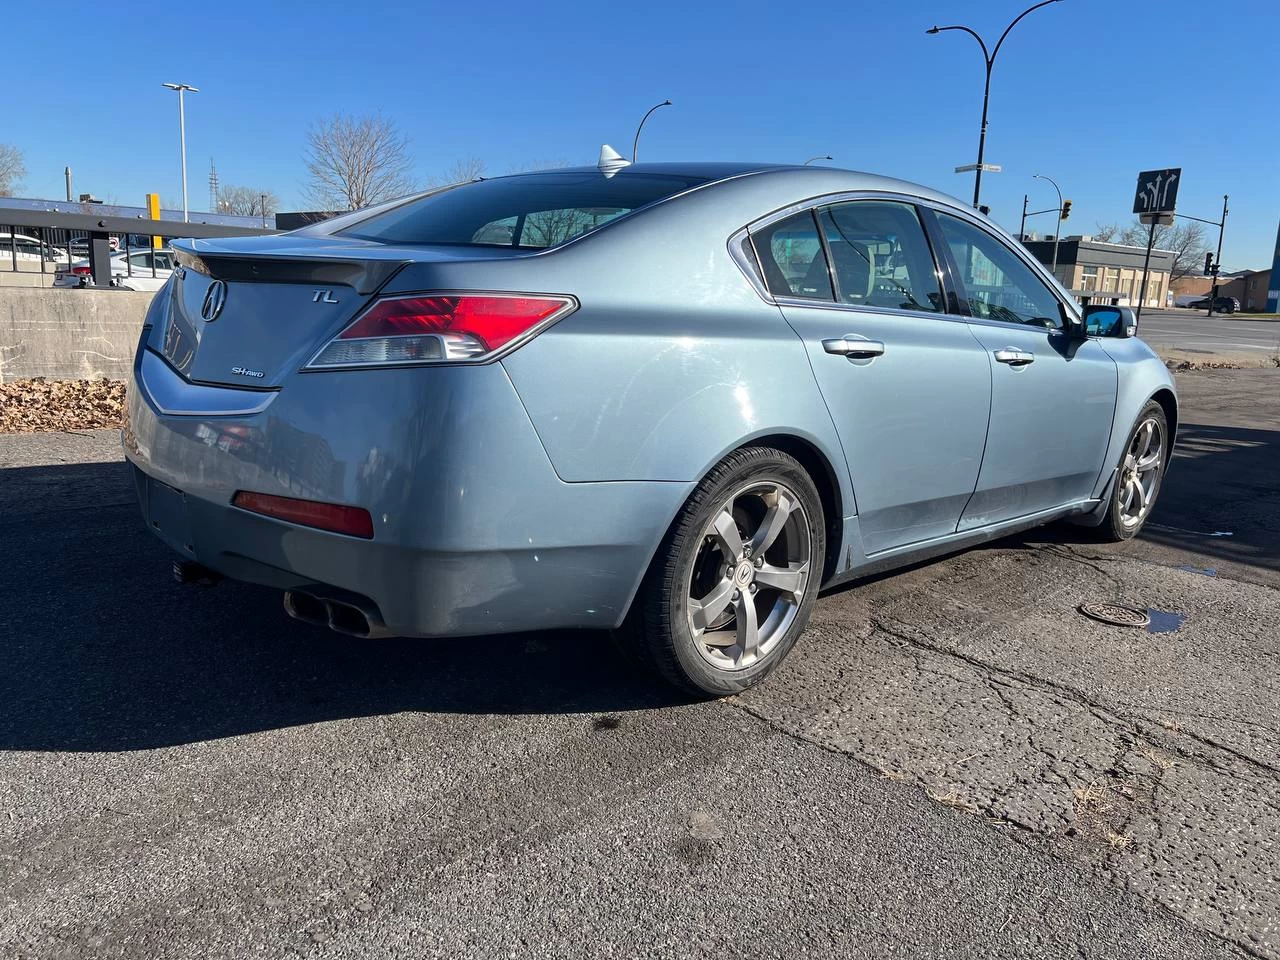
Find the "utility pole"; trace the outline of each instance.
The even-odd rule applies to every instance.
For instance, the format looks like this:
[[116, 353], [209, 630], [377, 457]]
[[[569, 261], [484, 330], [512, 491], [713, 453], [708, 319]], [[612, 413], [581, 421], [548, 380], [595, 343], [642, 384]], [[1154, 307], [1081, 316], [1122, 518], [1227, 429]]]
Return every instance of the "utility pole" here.
[[1220, 221], [1211, 221], [1196, 217], [1180, 214], [1174, 214], [1176, 218], [1186, 219], [1218, 227], [1219, 231], [1216, 259], [1213, 264], [1206, 262], [1206, 272], [1212, 276], [1213, 280], [1210, 295], [1207, 316], [1213, 316], [1214, 304], [1218, 290], [1218, 278], [1221, 264], [1220, 260], [1228, 209], [1229, 195], [1224, 195], [1224, 199], [1222, 215]]
[[1025, 224], [1028, 214], [1028, 206], [1029, 196], [1024, 193], [1024, 201], [1022, 210], [1022, 214], [1019, 233], [1019, 241], [1025, 243]]
[[1052, 271], [1056, 275], [1061, 225], [1064, 219], [1063, 214], [1063, 200], [1060, 188], [1053, 179], [1046, 176], [1036, 174], [1032, 178], [1045, 180], [1053, 185], [1058, 196], [1059, 201], [1058, 210], [1058, 222], [1055, 228]]
[[264, 229], [267, 227], [266, 194], [262, 193], [260, 196], [260, 202], [262, 218], [262, 225]]
[[1221, 253], [1225, 228], [1225, 223], [1228, 213], [1228, 195], [1224, 195], [1224, 202], [1221, 220], [1219, 224], [1219, 236], [1215, 261], [1213, 267], [1213, 279], [1207, 316], [1212, 316], [1218, 292], [1218, 280], [1221, 264]]
[[187, 84], [164, 83], [163, 86], [178, 93], [179, 102], [181, 167], [183, 206], [183, 222], [189, 222], [187, 182], [186, 146], [185, 141], [185, 107], [184, 96], [185, 92], [199, 92], [198, 88]]

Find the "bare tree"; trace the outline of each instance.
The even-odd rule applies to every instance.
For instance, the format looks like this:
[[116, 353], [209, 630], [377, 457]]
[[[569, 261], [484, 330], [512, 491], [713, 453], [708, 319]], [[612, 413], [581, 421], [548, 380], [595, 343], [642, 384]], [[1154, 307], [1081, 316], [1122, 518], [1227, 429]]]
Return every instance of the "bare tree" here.
[[554, 158], [541, 160], [527, 161], [509, 168], [507, 173], [515, 173], [536, 172], [544, 170], [549, 170], [567, 167], [571, 165], [569, 161], [562, 158]]
[[306, 194], [312, 202], [327, 209], [354, 210], [408, 193], [413, 189], [409, 175], [410, 161], [407, 141], [392, 121], [378, 114], [353, 117], [339, 113], [312, 125], [308, 132], [305, 159], [310, 178]]
[[245, 186], [229, 186], [220, 188], [218, 196], [218, 212], [244, 216], [267, 216], [275, 213], [279, 207], [279, 199], [273, 191]]
[[1117, 242], [1117, 238], [1120, 234], [1120, 227], [1115, 222], [1110, 223], [1096, 223], [1093, 232], [1093, 239], [1099, 242], [1108, 243]]
[[429, 182], [429, 186], [442, 186], [470, 181], [480, 178], [485, 174], [486, 164], [484, 160], [474, 157], [470, 157], [455, 162], [441, 174], [432, 178]]
[[0, 196], [11, 196], [14, 190], [26, 175], [26, 171], [23, 154], [16, 146], [0, 143]]
[[[1174, 262], [1171, 272], [1171, 282], [1190, 275], [1202, 274], [1205, 256], [1209, 249], [1203, 226], [1195, 221], [1171, 226], [1157, 226], [1155, 232], [1154, 249], [1172, 251], [1175, 255]], [[1150, 227], [1136, 220], [1123, 228], [1114, 223], [1098, 223], [1092, 236], [1098, 241], [1147, 248]]]

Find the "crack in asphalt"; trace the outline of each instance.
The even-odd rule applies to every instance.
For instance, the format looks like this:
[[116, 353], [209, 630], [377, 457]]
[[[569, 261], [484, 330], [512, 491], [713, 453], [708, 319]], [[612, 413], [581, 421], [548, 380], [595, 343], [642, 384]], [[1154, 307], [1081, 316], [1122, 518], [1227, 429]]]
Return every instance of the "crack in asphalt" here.
[[[998, 675], [1040, 691], [1050, 690], [1066, 695], [1103, 723], [1118, 730], [1128, 724], [1132, 735], [1153, 747], [1168, 739], [1167, 734], [1184, 737], [1230, 756], [1280, 781], [1280, 767], [1250, 755], [1212, 738], [1183, 729], [1171, 730], [1161, 725], [1159, 721], [1145, 714], [1117, 710], [1095, 700], [1078, 688], [1023, 671], [1009, 669], [959, 651], [926, 641], [895, 628], [873, 616], [871, 622], [874, 628], [911, 646], [961, 661], [980, 673]], [[1159, 741], [1151, 739], [1149, 733], [1137, 727], [1139, 723], [1151, 724], [1163, 731]], [[1210, 758], [1202, 756], [1187, 748], [1174, 748], [1185, 757], [1211, 763]], [[1215, 769], [1231, 772], [1212, 763]]]

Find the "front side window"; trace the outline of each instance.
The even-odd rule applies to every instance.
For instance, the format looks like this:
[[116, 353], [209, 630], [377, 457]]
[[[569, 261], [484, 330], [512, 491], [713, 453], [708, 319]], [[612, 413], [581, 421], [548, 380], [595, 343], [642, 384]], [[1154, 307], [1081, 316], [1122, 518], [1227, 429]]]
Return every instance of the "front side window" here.
[[1006, 245], [974, 224], [940, 212], [937, 219], [959, 270], [971, 314], [979, 318], [1054, 328], [1062, 326], [1062, 305], [1042, 280]]
[[942, 311], [942, 299], [931, 252], [915, 208], [909, 204], [868, 200], [843, 203], [820, 209], [819, 217], [832, 261], [839, 302], [875, 307], [934, 312]]
[[807, 210], [771, 224], [752, 234], [752, 240], [764, 273], [767, 287], [774, 296], [791, 297], [829, 301], [834, 300], [827, 263], [812, 212]]

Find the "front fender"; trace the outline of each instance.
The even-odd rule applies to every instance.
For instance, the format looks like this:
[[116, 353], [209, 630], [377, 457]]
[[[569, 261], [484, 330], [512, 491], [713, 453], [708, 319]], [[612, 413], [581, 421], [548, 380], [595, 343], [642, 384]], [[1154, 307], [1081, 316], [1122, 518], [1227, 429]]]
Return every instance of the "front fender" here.
[[1118, 388], [1116, 406], [1106, 457], [1094, 490], [1094, 497], [1101, 498], [1106, 495], [1132, 428], [1139, 414], [1148, 401], [1165, 391], [1172, 399], [1175, 416], [1171, 418], [1170, 457], [1176, 437], [1177, 412], [1177, 395], [1174, 380], [1164, 363], [1144, 341], [1135, 338], [1117, 339], [1099, 339], [1104, 349], [1116, 361], [1118, 372]]

